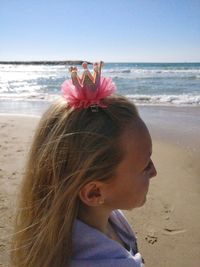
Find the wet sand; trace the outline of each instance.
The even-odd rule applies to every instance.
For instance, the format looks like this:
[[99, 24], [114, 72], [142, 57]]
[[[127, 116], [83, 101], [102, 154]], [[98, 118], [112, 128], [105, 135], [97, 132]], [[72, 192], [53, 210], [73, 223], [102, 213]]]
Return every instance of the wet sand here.
[[[140, 250], [145, 260], [147, 267], [153, 267], [157, 266], [162, 267], [198, 267], [200, 260], [200, 233], [199, 229], [200, 213], [200, 194], [199, 139], [195, 137], [198, 133], [200, 126], [195, 124], [196, 128], [192, 131], [188, 131], [188, 136], [185, 136], [184, 125], [182, 131], [179, 125], [175, 130], [173, 126], [177, 123], [171, 124], [167, 123], [167, 133], [164, 126], [166, 121], [163, 119], [163, 125], [155, 121], [158, 117], [157, 113], [148, 113], [145, 108], [141, 108], [141, 114], [148, 125], [152, 134], [153, 140], [153, 159], [157, 168], [158, 176], [152, 179], [146, 204], [141, 208], [126, 212], [127, 217], [138, 237], [138, 242]], [[9, 256], [9, 240], [12, 233], [12, 225], [16, 204], [16, 200], [20, 183], [23, 173], [24, 165], [26, 157], [34, 131], [40, 117], [4, 115], [0, 118], [0, 210], [1, 214], [0, 219], [0, 266], [4, 267], [8, 266]]]

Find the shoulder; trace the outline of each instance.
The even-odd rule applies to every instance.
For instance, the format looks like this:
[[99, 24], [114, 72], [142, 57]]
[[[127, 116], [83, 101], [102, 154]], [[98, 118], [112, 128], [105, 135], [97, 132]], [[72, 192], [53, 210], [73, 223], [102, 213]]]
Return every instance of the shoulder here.
[[[73, 247], [74, 257], [77, 258], [85, 259], [92, 258], [110, 258], [111, 256], [118, 255], [124, 256], [124, 251], [119, 250], [119, 246], [115, 241], [113, 246], [113, 240], [109, 239], [108, 237], [98, 230], [90, 226], [79, 220], [76, 220], [74, 227], [73, 236]], [[125, 255], [127, 254], [126, 252]]]
[[[117, 242], [110, 239], [105, 235], [96, 229], [82, 222], [83, 221], [76, 220], [74, 227], [73, 236], [73, 252], [72, 259], [70, 267], [86, 267], [90, 266], [95, 267], [141, 267], [141, 257], [139, 253], [137, 255], [133, 255], [124, 248]], [[125, 218], [121, 211], [115, 211], [110, 215], [114, 219], [115, 217], [115, 221], [119, 226], [119, 224], [124, 225], [123, 230], [127, 222]]]

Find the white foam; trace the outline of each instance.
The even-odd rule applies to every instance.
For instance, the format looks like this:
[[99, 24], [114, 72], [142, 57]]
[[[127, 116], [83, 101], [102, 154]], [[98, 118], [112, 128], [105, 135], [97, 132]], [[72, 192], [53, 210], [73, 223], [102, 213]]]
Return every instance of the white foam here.
[[[126, 64], [114, 64], [107, 67], [103, 68], [102, 72], [107, 76], [113, 77], [117, 85], [119, 92], [126, 94], [129, 92], [140, 92], [144, 94], [135, 94], [127, 95], [138, 104], [157, 105], [200, 105], [199, 85], [200, 73], [200, 67], [199, 66], [185, 68], [183, 67], [168, 67], [157, 66], [155, 67], [146, 65], [146, 66]], [[0, 65], [0, 99], [13, 101], [17, 100], [36, 101], [52, 101], [59, 96], [60, 85], [62, 81], [69, 78], [69, 74], [65, 66], [33, 65]], [[155, 79], [152, 81], [148, 79]]]
[[15, 114], [10, 113], [6, 113], [2, 112], [1, 114], [0, 112], [0, 116], [4, 116], [8, 117], [6, 116], [15, 117], [28, 117], [37, 118], [41, 118], [41, 115], [29, 114], [25, 114], [21, 113], [23, 114], [17, 113], [13, 113]]
[[21, 94], [13, 93], [12, 94], [6, 93], [0, 94], [0, 100], [20, 101], [22, 100], [27, 101], [53, 101], [59, 97], [61, 95], [56, 94], [40, 93], [34, 92], [30, 93], [26, 92], [24, 93], [19, 93]]
[[183, 105], [200, 105], [200, 95], [190, 95], [184, 94], [182, 95], [126, 95], [127, 97], [133, 101], [138, 104], [142, 104], [159, 105], [174, 105], [178, 106]]
[[[132, 95], [126, 95], [129, 99], [140, 105], [173, 105], [180, 106], [184, 105], [189, 106], [193, 105], [198, 106], [200, 105], [200, 95], [189, 95], [185, 94], [181, 95], [148, 95], [140, 94], [134, 95], [130, 94]], [[35, 92], [33, 93], [19, 93], [21, 94], [13, 93], [12, 94], [6, 93], [0, 94], [0, 100], [19, 101], [47, 101], [51, 102], [55, 100], [61, 96], [58, 94], [52, 94]]]
[[105, 73], [106, 75], [106, 73], [112, 77], [126, 78], [133, 79], [157, 78], [174, 78], [193, 79], [199, 79], [200, 77], [200, 69], [167, 69], [157, 68], [153, 69], [133, 68], [125, 68], [127, 69], [121, 68], [114, 68], [110, 69], [106, 69], [102, 71]]

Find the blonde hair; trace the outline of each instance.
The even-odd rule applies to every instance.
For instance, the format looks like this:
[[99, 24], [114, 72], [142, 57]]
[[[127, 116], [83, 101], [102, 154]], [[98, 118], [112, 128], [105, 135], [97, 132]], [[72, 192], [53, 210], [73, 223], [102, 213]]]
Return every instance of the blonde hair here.
[[117, 95], [105, 99], [105, 103], [109, 106], [105, 109], [99, 108], [99, 112], [92, 112], [90, 108], [86, 109], [74, 109], [69, 107], [64, 99], [60, 99], [51, 105], [47, 111], [42, 117], [35, 135], [27, 164], [21, 192], [21, 199], [16, 223], [15, 238], [13, 241], [12, 260], [15, 267], [48, 267], [69, 266], [73, 251], [72, 237], [73, 225], [77, 215], [80, 201], [78, 195], [81, 188], [87, 183], [92, 180], [106, 180], [112, 178], [116, 168], [123, 157], [123, 150], [120, 146], [119, 140], [122, 133], [132, 122], [136, 121], [139, 116], [135, 106], [125, 98]]

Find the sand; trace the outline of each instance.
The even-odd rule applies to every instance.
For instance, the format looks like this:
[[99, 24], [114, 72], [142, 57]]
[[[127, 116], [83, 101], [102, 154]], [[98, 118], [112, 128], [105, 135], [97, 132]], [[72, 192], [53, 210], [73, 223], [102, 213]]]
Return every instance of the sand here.
[[[153, 267], [157, 266], [162, 267], [196, 267], [200, 266], [200, 233], [199, 229], [200, 223], [200, 181], [199, 176], [200, 172], [199, 161], [200, 150], [196, 148], [199, 141], [192, 138], [191, 143], [184, 146], [173, 141], [178, 138], [167, 138], [161, 131], [155, 132], [155, 125], [149, 125], [153, 133], [153, 159], [158, 171], [158, 176], [152, 179], [146, 204], [141, 208], [126, 212], [127, 217], [137, 235], [139, 248], [145, 260], [147, 267]], [[0, 116], [0, 210], [1, 214], [0, 219], [0, 266], [3, 267], [9, 266], [9, 242], [12, 232], [12, 225], [16, 204], [16, 200], [20, 183], [23, 173], [24, 165], [26, 157], [34, 131], [39, 119], [38, 117], [9, 115]]]
[[0, 116], [0, 215], [0, 266], [6, 267], [8, 266], [9, 252], [9, 242], [12, 232], [13, 220], [15, 212], [16, 206], [16, 201], [19, 187], [23, 173], [25, 161], [34, 131], [36, 125], [39, 119], [35, 117], [13, 116]]

